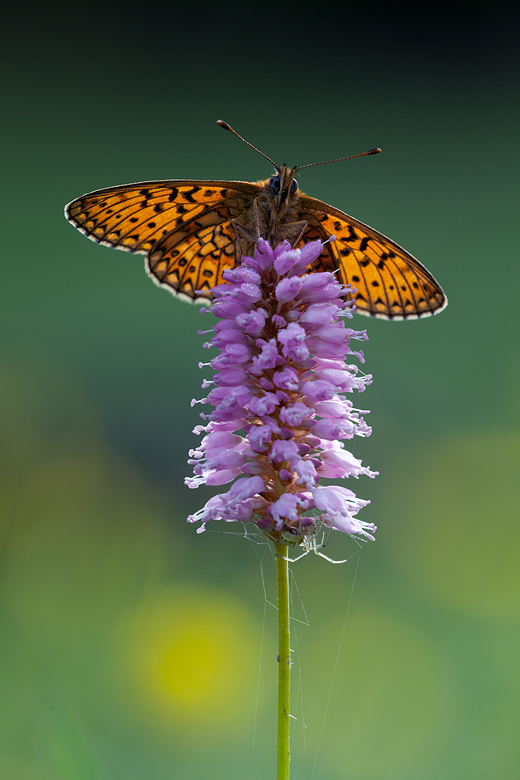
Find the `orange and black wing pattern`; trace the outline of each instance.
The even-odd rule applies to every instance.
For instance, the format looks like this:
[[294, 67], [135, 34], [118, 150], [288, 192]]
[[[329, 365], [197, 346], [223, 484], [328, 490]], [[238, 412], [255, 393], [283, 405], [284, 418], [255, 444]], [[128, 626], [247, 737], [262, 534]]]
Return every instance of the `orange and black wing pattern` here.
[[108, 188], [89, 193], [71, 202], [65, 209], [66, 218], [86, 236], [100, 244], [134, 253], [147, 254], [146, 269], [156, 283], [167, 288], [176, 295], [196, 301], [211, 298], [209, 291], [214, 285], [222, 283], [223, 270], [234, 267], [236, 233], [232, 222], [249, 209], [259, 190], [258, 186], [247, 182], [174, 180], [145, 182]]
[[305, 234], [305, 241], [316, 239], [326, 240], [331, 235], [336, 235], [336, 240], [327, 244], [312, 270], [318, 271], [339, 269], [341, 281], [345, 284], [351, 284], [358, 291], [351, 296], [356, 299], [356, 310], [361, 313], [385, 319], [398, 320], [419, 318], [435, 314], [443, 310], [447, 304], [446, 296], [434, 277], [409, 253], [394, 242], [373, 229], [337, 209], [310, 197], [302, 196], [300, 200], [301, 219], [308, 221], [309, 227]]

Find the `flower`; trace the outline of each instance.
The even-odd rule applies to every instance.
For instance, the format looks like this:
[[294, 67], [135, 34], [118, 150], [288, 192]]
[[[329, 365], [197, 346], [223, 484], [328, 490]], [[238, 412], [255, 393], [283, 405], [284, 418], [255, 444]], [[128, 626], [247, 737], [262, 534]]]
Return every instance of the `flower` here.
[[305, 274], [308, 267], [316, 260], [324, 246], [316, 240], [294, 250], [286, 240], [274, 249], [265, 241], [259, 238], [254, 257], [243, 256], [239, 267], [223, 272], [226, 283], [213, 288], [214, 300], [209, 310], [217, 317], [213, 338], [203, 346], [219, 348], [219, 354], [208, 364], [215, 371], [212, 381], [204, 381], [203, 388], [211, 387], [208, 396], [197, 403], [215, 407], [209, 414], [200, 414], [207, 424], [196, 426], [195, 434], [205, 434], [198, 447], [189, 452], [194, 475], [185, 480], [189, 487], [224, 485], [233, 482], [229, 490], [210, 499], [203, 508], [189, 517], [188, 522], [201, 522], [200, 533], [211, 519], [229, 522], [254, 522], [269, 538], [299, 544], [322, 525], [373, 540], [374, 525], [357, 520], [357, 512], [369, 502], [342, 486], [323, 486], [320, 480], [377, 475], [344, 448], [344, 440], [372, 433], [361, 415], [368, 413], [357, 409], [347, 396], [355, 390], [362, 392], [371, 382], [371, 375], [360, 374], [358, 367], [344, 362], [352, 354], [364, 363], [363, 352], [350, 349], [351, 340], [367, 340], [367, 333], [346, 328], [345, 320], [351, 318], [354, 304], [343, 299], [353, 288], [340, 284], [332, 272]]

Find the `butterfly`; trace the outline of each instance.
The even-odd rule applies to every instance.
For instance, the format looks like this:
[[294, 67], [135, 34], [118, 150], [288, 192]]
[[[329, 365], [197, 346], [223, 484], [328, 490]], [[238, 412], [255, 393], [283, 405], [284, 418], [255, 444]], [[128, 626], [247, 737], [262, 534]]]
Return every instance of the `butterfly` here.
[[[286, 238], [294, 247], [313, 240], [327, 242], [308, 272], [337, 271], [341, 282], [356, 288], [347, 298], [355, 298], [357, 312], [393, 321], [435, 315], [447, 306], [446, 296], [434, 277], [410, 254], [390, 239], [360, 221], [321, 201], [307, 196], [300, 191], [295, 175], [300, 168], [277, 165], [261, 152], [273, 165], [276, 173], [268, 179], [256, 182], [216, 180], [171, 180], [142, 182], [101, 189], [79, 197], [65, 207], [65, 217], [85, 236], [102, 245], [146, 255], [145, 269], [156, 283], [184, 300], [201, 303], [211, 301], [213, 286], [224, 283], [223, 272], [234, 267], [242, 254], [251, 255], [260, 236], [275, 246]], [[227, 124], [219, 120], [219, 124], [256, 150]], [[380, 152], [376, 148], [357, 156]]]

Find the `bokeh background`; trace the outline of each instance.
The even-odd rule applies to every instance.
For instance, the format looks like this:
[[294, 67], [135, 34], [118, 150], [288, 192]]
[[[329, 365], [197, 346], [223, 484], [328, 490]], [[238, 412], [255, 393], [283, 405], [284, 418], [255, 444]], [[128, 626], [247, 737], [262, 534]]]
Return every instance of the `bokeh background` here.
[[208, 358], [196, 331], [210, 321], [150, 283], [143, 270], [143, 258], [97, 246], [72, 229], [61, 216], [64, 204], [86, 191], [132, 181], [167, 178], [259, 179], [271, 175], [268, 163], [214, 124], [221, 117], [277, 161], [300, 165], [382, 146], [382, 155], [305, 170], [300, 187], [388, 234], [419, 258], [444, 286], [451, 305], [437, 318], [395, 324], [356, 317], [355, 326], [370, 330], [365, 354], [374, 382], [362, 399], [375, 433], [354, 444], [354, 452], [381, 475], [355, 484], [358, 494], [372, 500], [362, 519], [378, 523], [377, 542], [361, 548], [349, 538], [332, 539], [326, 553], [349, 562], [337, 567], [311, 554], [294, 566], [293, 777], [326, 780], [513, 780], [520, 777], [519, 570], [520, 363], [518, 348], [518, 4], [503, 2], [407, 5], [302, 2], [85, 2], [80, 4], [24, 2], [10, 8], [3, 23], [2, 169], [2, 280], [0, 382], [2, 418], [0, 561], [0, 778], [7, 780], [118, 780], [273, 777], [275, 769], [276, 627], [273, 560], [268, 546], [226, 533], [197, 534], [185, 521], [209, 496], [183, 487], [196, 412], [188, 402], [201, 394], [198, 361]]

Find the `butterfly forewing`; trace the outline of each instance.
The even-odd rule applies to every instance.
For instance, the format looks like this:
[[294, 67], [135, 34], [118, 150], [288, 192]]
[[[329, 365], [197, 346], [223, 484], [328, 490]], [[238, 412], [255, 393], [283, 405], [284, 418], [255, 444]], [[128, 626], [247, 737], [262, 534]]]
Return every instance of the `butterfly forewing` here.
[[[145, 182], [104, 189], [87, 194], [71, 202], [66, 208], [66, 216], [83, 234], [99, 243], [132, 252], [148, 252], [164, 235], [180, 225], [191, 221], [210, 211], [213, 205], [230, 201], [229, 208], [234, 210], [234, 217], [230, 214], [230, 219], [239, 216], [247, 201], [251, 202], [258, 189], [255, 185], [245, 182], [173, 180]], [[242, 198], [241, 202], [232, 202], [237, 196]]]
[[337, 240], [326, 245], [319, 259], [324, 270], [339, 269], [342, 282], [356, 287], [355, 299], [358, 312], [386, 319], [410, 319], [430, 315], [442, 310], [447, 304], [444, 293], [434, 278], [415, 258], [394, 242], [373, 229], [333, 207], [312, 198], [301, 196], [301, 218], [309, 222], [309, 231], [305, 235], [305, 241], [317, 236], [324, 240], [333, 234]]

